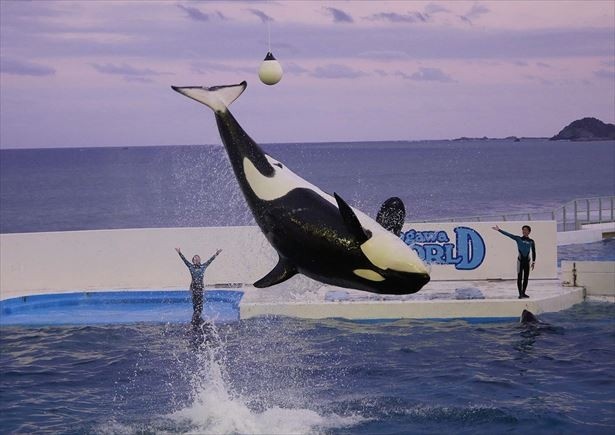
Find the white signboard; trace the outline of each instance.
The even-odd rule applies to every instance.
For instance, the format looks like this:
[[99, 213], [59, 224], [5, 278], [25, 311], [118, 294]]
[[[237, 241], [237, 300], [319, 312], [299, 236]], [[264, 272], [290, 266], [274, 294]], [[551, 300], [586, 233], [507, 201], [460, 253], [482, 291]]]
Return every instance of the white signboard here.
[[532, 230], [529, 236], [535, 243], [537, 256], [534, 270], [530, 272], [530, 279], [550, 279], [557, 278], [557, 234], [555, 221], [536, 221], [532, 222], [509, 222], [435, 223], [405, 224], [401, 237], [431, 268], [431, 280], [516, 279], [518, 250], [516, 241], [491, 228], [497, 225], [503, 230], [514, 235], [521, 236], [521, 227], [528, 224]]

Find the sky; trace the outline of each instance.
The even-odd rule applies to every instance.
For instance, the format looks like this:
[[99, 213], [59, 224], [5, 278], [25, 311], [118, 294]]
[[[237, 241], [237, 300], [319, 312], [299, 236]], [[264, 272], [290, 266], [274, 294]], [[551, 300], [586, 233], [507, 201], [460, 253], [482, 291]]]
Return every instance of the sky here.
[[[609, 1], [194, 1], [42, 1], [0, 0], [0, 148], [21, 148], [217, 144], [221, 143], [211, 110], [172, 91], [170, 86], [234, 84], [246, 80], [249, 87], [230, 109], [253, 140], [262, 143], [449, 139], [459, 137], [551, 136], [576, 119], [588, 116], [615, 123], [615, 2]], [[270, 46], [285, 71], [279, 84], [270, 87], [259, 82], [257, 71]]]

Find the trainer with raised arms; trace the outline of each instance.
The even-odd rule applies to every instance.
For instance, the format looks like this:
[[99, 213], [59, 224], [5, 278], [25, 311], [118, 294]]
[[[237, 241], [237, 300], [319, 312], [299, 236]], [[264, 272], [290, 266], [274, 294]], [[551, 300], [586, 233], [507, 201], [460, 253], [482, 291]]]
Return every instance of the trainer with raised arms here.
[[201, 318], [203, 307], [204, 274], [206, 269], [222, 251], [222, 249], [218, 249], [214, 255], [209, 260], [202, 264], [199, 254], [192, 256], [192, 264], [187, 260], [182, 253], [180, 248], [174, 248], [190, 271], [191, 277], [190, 290], [192, 295], [193, 311], [192, 324], [195, 325], [201, 323]]

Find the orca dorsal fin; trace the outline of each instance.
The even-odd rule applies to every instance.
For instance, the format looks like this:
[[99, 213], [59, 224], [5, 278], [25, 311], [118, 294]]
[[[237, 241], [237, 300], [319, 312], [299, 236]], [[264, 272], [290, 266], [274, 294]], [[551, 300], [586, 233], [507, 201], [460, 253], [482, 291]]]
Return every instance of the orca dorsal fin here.
[[278, 262], [276, 266], [267, 274], [262, 278], [254, 283], [254, 287], [259, 288], [263, 288], [272, 286], [278, 284], [287, 280], [296, 274], [297, 272], [296, 268], [285, 259], [280, 257]]
[[406, 211], [402, 200], [397, 197], [391, 197], [384, 201], [377, 214], [376, 221], [384, 228], [397, 236], [400, 236], [403, 225], [405, 221]]
[[349, 205], [336, 193], [333, 194], [337, 202], [340, 213], [345, 224], [350, 233], [357, 238], [361, 245], [371, 237], [371, 232], [363, 228], [358, 218], [355, 213]]

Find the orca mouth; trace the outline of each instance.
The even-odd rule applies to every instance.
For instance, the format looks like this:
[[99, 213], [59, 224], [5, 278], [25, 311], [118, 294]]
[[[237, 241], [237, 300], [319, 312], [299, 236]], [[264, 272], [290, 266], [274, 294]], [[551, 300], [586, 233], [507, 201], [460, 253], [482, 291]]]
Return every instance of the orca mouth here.
[[430, 275], [428, 274], [420, 274], [418, 277], [418, 281], [420, 285], [419, 289], [420, 288], [421, 288], [427, 284], [430, 280]]

